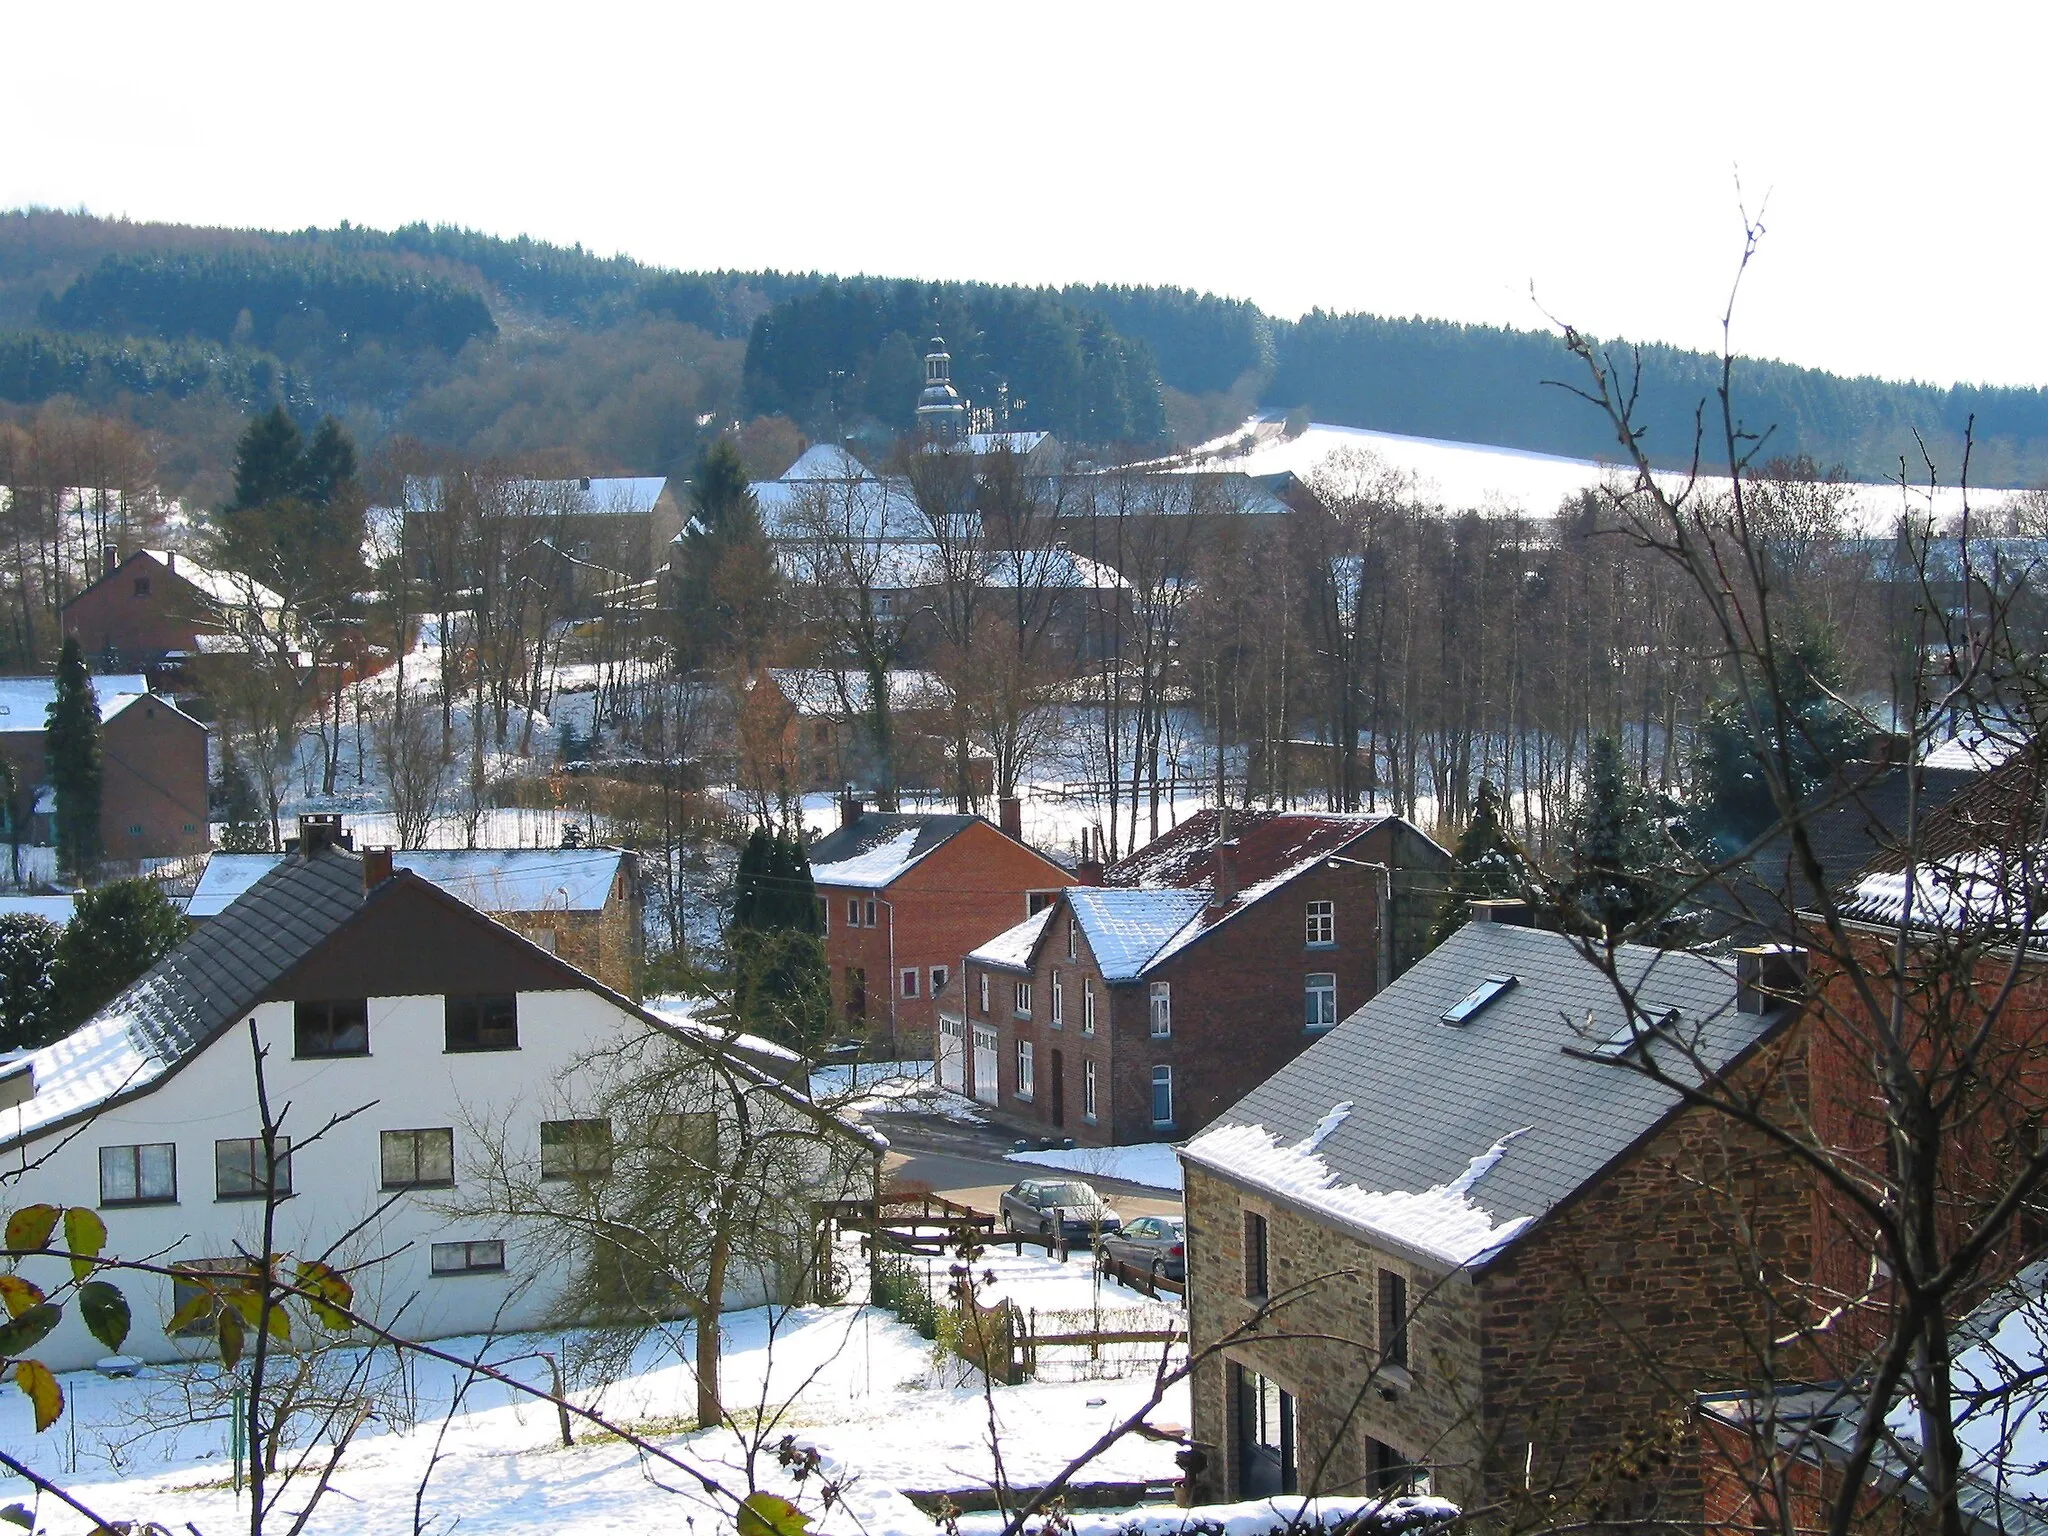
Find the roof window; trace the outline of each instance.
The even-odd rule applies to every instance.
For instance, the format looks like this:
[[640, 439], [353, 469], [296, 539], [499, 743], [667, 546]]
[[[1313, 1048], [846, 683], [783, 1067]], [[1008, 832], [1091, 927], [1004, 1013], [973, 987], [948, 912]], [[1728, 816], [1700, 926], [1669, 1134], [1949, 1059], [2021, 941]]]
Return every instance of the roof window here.
[[1673, 1033], [1683, 1017], [1678, 1008], [1644, 1004], [1633, 1007], [1626, 1021], [1603, 1041], [1592, 1044], [1590, 1030], [1561, 1047], [1566, 1054], [1590, 1060], [1619, 1061], [1638, 1045], [1654, 1036]]
[[1452, 1026], [1464, 1026], [1501, 996], [1518, 984], [1518, 978], [1513, 975], [1491, 975], [1441, 1015], [1440, 1023]]

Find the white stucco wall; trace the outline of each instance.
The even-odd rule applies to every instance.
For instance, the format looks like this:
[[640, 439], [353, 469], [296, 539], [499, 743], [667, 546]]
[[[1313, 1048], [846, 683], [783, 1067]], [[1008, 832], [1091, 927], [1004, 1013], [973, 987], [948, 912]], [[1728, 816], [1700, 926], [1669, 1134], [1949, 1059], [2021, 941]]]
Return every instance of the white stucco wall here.
[[[519, 1050], [453, 1053], [445, 1051], [444, 1006], [440, 997], [371, 998], [369, 1056], [295, 1060], [291, 1003], [264, 1004], [254, 1014], [265, 1045], [268, 1097], [296, 1148], [337, 1113], [363, 1111], [293, 1156], [294, 1195], [279, 1208], [276, 1250], [313, 1257], [390, 1197], [381, 1187], [380, 1131], [453, 1127], [457, 1189], [406, 1192], [335, 1256], [343, 1264], [392, 1255], [357, 1278], [357, 1308], [415, 1339], [530, 1327], [542, 1322], [561, 1276], [533, 1271], [519, 1234], [487, 1219], [453, 1218], [436, 1204], [457, 1199], [481, 1152], [473, 1126], [501, 1125], [505, 1144], [539, 1164], [539, 1123], [572, 1113], [575, 1065], [596, 1047], [644, 1029], [643, 1022], [590, 991], [563, 990], [519, 994]], [[150, 1094], [106, 1110], [85, 1126], [60, 1129], [4, 1155], [13, 1178], [0, 1191], [0, 1209], [40, 1202], [100, 1207], [98, 1151], [102, 1146], [170, 1142], [177, 1146], [177, 1202], [102, 1208], [112, 1254], [167, 1263], [259, 1251], [263, 1201], [215, 1198], [214, 1142], [261, 1132], [246, 1018]], [[152, 1361], [172, 1360], [204, 1346], [167, 1340], [161, 1324], [173, 1312], [170, 1281], [128, 1273], [113, 1277], [130, 1299], [135, 1322], [123, 1352]], [[504, 1273], [435, 1276], [429, 1271], [432, 1242], [504, 1238], [507, 1266]], [[86, 1367], [106, 1352], [71, 1313], [34, 1353], [55, 1370]], [[32, 1259], [22, 1269], [26, 1277], [56, 1283], [62, 1266]]]

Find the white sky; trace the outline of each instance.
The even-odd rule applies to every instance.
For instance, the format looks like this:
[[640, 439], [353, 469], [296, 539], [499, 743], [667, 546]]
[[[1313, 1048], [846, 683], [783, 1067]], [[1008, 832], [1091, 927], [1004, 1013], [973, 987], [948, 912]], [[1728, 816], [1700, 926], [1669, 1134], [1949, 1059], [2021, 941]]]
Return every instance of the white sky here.
[[1317, 306], [1539, 326], [1533, 300], [1590, 330], [1711, 347], [1740, 243], [1736, 170], [1753, 204], [1768, 191], [1767, 236], [1737, 315], [1742, 350], [1851, 372], [2009, 383], [2048, 383], [2040, 72], [2048, 8], [1965, 4], [1366, 4], [1282, 6], [677, 3], [433, 4], [22, 4], [8, 7], [0, 207], [35, 202], [145, 218], [282, 227], [431, 220], [627, 253], [653, 263], [1042, 282], [1169, 282], [1252, 298], [1279, 315]]

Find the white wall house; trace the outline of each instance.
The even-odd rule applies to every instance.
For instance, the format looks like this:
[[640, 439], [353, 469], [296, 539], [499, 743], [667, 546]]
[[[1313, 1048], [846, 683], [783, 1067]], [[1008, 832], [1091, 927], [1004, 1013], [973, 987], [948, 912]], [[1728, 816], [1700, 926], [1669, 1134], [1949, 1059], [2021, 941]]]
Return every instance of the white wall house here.
[[[285, 1136], [304, 1143], [336, 1116], [351, 1116], [291, 1155], [273, 1251], [315, 1258], [360, 1225], [331, 1259], [341, 1269], [379, 1259], [354, 1273], [358, 1309], [413, 1339], [542, 1325], [564, 1279], [554, 1245], [511, 1222], [473, 1214], [485, 1169], [523, 1166], [541, 1181], [589, 1175], [590, 1124], [579, 1120], [579, 1089], [593, 1055], [665, 1027], [625, 999], [373, 850], [363, 855], [315, 841], [278, 865], [76, 1033], [5, 1067], [0, 1086], [0, 1208], [38, 1203], [96, 1206], [109, 1228], [109, 1253], [179, 1266], [262, 1251], [261, 1141], [250, 1025], [264, 1046], [267, 1093]], [[162, 1326], [183, 1296], [169, 1278], [117, 1274], [135, 1314], [125, 1353], [156, 1361], [204, 1352], [208, 1341], [168, 1339]], [[873, 1162], [862, 1136], [691, 1036], [705, 1056], [705, 1078], [741, 1082], [768, 1113], [812, 1121], [858, 1144], [855, 1161]], [[71, 1315], [34, 1353], [57, 1370], [86, 1367], [106, 1352]], [[743, 1273], [728, 1294], [752, 1302], [787, 1278]]]

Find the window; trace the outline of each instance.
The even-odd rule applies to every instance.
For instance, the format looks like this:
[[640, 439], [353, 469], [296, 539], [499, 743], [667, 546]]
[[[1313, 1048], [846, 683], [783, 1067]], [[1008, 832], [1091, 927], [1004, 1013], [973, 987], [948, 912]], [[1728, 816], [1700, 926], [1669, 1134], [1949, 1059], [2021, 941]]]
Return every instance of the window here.
[[503, 1271], [506, 1265], [503, 1240], [480, 1240], [437, 1243], [430, 1244], [430, 1270], [436, 1276]]
[[901, 980], [902, 996], [906, 998], [916, 998], [919, 994], [919, 970], [915, 967], [906, 967], [901, 970]]
[[1405, 1276], [1385, 1269], [1377, 1271], [1378, 1337], [1382, 1364], [1406, 1367], [1409, 1363], [1408, 1302]]
[[1020, 979], [1014, 983], [1014, 1009], [1017, 1014], [1028, 1016], [1032, 1010], [1032, 982], [1027, 979]]
[[855, 1020], [864, 1020], [867, 1012], [867, 998], [864, 966], [851, 966], [846, 969], [845, 980], [848, 1018]]
[[1172, 1126], [1174, 1119], [1172, 1067], [1167, 1065], [1159, 1065], [1152, 1068], [1151, 1083], [1152, 1113], [1153, 1124], [1158, 1127]]
[[947, 986], [949, 979], [949, 968], [944, 966], [935, 966], [930, 969], [930, 990], [933, 997], [939, 996]]
[[1393, 1447], [1368, 1437], [1366, 1445], [1367, 1481], [1368, 1490], [1375, 1495], [1428, 1495], [1432, 1490], [1432, 1482], [1427, 1467], [1411, 1461]]
[[1097, 1064], [1092, 1060], [1084, 1061], [1083, 1083], [1083, 1115], [1085, 1120], [1092, 1123], [1097, 1119]]
[[[253, 1275], [247, 1258], [234, 1257], [173, 1262], [169, 1267], [174, 1273], [173, 1314], [179, 1313], [203, 1295], [218, 1296], [222, 1290], [240, 1290], [242, 1281]], [[217, 1333], [218, 1299], [175, 1332], [179, 1336], [210, 1336]]]
[[[264, 1198], [272, 1181], [265, 1160], [264, 1143], [261, 1137], [216, 1140], [215, 1148], [216, 1197], [221, 1200]], [[290, 1142], [288, 1137], [278, 1136], [275, 1140], [277, 1155], [274, 1170], [274, 1187], [279, 1195], [289, 1195], [292, 1191]]]
[[1034, 891], [1027, 893], [1027, 917], [1036, 915], [1052, 904], [1057, 898], [1058, 893], [1054, 891]]
[[1517, 977], [1510, 975], [1496, 975], [1488, 977], [1441, 1015], [1440, 1022], [1446, 1025], [1463, 1026], [1498, 998], [1517, 984]]
[[613, 1154], [612, 1126], [608, 1118], [542, 1122], [540, 1129], [542, 1179], [547, 1180], [600, 1177], [610, 1174]]
[[856, 898], [849, 898], [847, 902], [847, 922], [850, 927], [860, 927], [860, 901]]
[[138, 576], [133, 579], [133, 592], [135, 597], [146, 597], [150, 595], [151, 589], [151, 578], [147, 576]]
[[1094, 1034], [1096, 1026], [1096, 999], [1091, 979], [1084, 977], [1082, 1003], [1083, 1011], [1081, 1028], [1083, 1034]]
[[128, 830], [131, 836], [142, 836], [144, 829], [142, 824], [130, 824]]
[[1336, 979], [1334, 973], [1309, 973], [1305, 979], [1305, 1027], [1312, 1031], [1327, 1030], [1336, 1024]]
[[985, 1015], [990, 1011], [990, 980], [986, 972], [979, 975], [979, 1011]]
[[1067, 925], [1066, 938], [1066, 949], [1068, 961], [1073, 961], [1077, 959], [1076, 925], [1071, 919]]
[[1306, 928], [1306, 942], [1309, 947], [1325, 947], [1334, 945], [1334, 902], [1329, 900], [1318, 900], [1307, 903]]
[[367, 998], [320, 1001], [301, 1001], [294, 1005], [295, 1055], [302, 1058], [368, 1055]]
[[99, 1152], [101, 1205], [176, 1203], [176, 1148], [174, 1142], [102, 1147]]
[[877, 926], [877, 901], [871, 898], [865, 902], [865, 926], [872, 928]]
[[416, 1188], [449, 1187], [454, 1184], [452, 1128], [383, 1131], [380, 1136], [381, 1186], [388, 1190]]
[[1269, 1278], [1269, 1245], [1267, 1220], [1262, 1214], [1246, 1211], [1243, 1215], [1244, 1294], [1247, 1299], [1260, 1300], [1268, 1296]]
[[1021, 1100], [1031, 1100], [1035, 1089], [1035, 1050], [1032, 1042], [1019, 1040], [1016, 1044], [1016, 1096]]
[[656, 1155], [672, 1163], [686, 1163], [699, 1168], [714, 1166], [718, 1158], [717, 1117], [714, 1110], [656, 1114], [651, 1125], [651, 1136]]
[[821, 934], [829, 934], [829, 920], [830, 904], [825, 898], [819, 897], [817, 903]]
[[875, 595], [875, 610], [877, 617], [886, 618], [894, 615], [894, 593], [880, 592]]
[[449, 995], [444, 1004], [446, 1051], [457, 1052], [518, 1049], [517, 996], [513, 994]]
[[1152, 1038], [1166, 1038], [1171, 1036], [1171, 1001], [1170, 982], [1155, 982], [1150, 985], [1149, 1005], [1150, 1009], [1150, 1034]]
[[1050, 996], [1050, 1022], [1053, 1027], [1058, 1028], [1063, 1026], [1064, 1013], [1063, 1008], [1063, 983], [1061, 973], [1056, 969], [1052, 972]]

